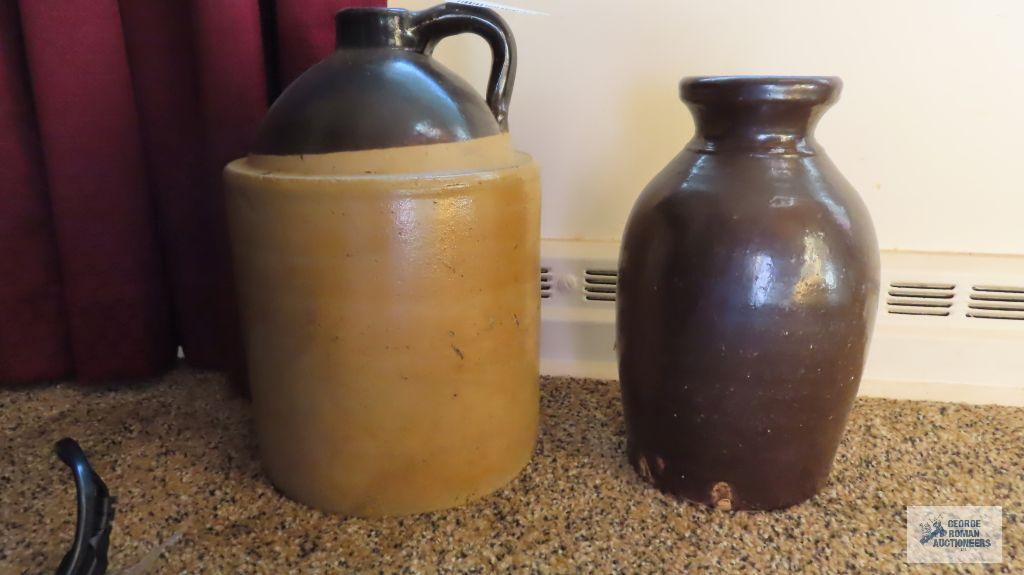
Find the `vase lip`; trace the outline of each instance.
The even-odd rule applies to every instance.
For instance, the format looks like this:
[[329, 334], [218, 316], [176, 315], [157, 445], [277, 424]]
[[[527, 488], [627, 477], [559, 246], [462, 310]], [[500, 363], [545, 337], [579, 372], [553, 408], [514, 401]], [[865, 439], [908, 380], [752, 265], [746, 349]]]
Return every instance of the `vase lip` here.
[[680, 84], [680, 93], [683, 100], [690, 103], [765, 102], [782, 102], [803, 103], [815, 105], [833, 103], [838, 99], [843, 83], [839, 76], [802, 76], [734, 75], [732, 76], [695, 76], [683, 78]]

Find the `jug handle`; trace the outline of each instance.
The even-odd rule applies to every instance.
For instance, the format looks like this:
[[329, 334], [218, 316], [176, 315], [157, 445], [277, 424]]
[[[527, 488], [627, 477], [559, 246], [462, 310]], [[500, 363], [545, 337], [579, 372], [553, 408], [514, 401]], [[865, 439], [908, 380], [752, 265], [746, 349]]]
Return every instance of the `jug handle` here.
[[477, 34], [489, 44], [492, 52], [492, 63], [486, 97], [487, 103], [503, 132], [508, 132], [508, 113], [516, 72], [516, 47], [513, 35], [503, 18], [494, 11], [486, 8], [454, 3], [447, 3], [417, 13], [410, 31], [417, 43], [417, 50], [429, 56], [440, 41], [448, 37], [464, 33]]

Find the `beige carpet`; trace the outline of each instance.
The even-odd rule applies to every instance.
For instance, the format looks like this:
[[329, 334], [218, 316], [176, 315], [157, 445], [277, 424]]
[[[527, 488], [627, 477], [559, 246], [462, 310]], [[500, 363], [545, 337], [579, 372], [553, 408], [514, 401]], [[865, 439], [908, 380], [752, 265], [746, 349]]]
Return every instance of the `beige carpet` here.
[[[711, 511], [665, 497], [641, 482], [625, 462], [622, 416], [616, 383], [552, 379], [544, 382], [542, 435], [534, 461], [518, 479], [495, 495], [455, 511], [408, 518], [367, 521], [325, 515], [284, 499], [264, 479], [256, 460], [247, 403], [234, 397], [219, 376], [180, 370], [161, 380], [129, 386], [94, 388], [64, 385], [0, 391], [0, 574], [53, 572], [73, 534], [73, 486], [68, 472], [52, 454], [52, 443], [66, 434], [79, 440], [117, 498], [117, 507], [110, 553], [111, 573], [183, 573], [491, 572], [516, 570], [530, 572], [718, 572], [769, 573], [1024, 572], [1024, 534], [1020, 528], [1024, 496], [1024, 409], [859, 399], [828, 488], [814, 500], [781, 513], [733, 513]], [[1004, 509], [1004, 563], [995, 565], [913, 566], [905, 564], [905, 505], [1002, 505]]]

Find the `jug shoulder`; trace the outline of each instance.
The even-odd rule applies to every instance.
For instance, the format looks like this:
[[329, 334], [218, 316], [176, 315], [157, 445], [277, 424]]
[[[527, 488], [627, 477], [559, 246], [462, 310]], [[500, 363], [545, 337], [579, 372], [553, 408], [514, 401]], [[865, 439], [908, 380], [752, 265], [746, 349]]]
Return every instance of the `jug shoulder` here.
[[414, 51], [386, 49], [340, 50], [310, 69], [285, 90], [271, 108], [258, 131], [253, 153], [269, 155], [313, 154], [346, 151], [367, 150], [463, 141], [500, 134], [501, 129], [483, 98], [467, 83], [434, 59]]

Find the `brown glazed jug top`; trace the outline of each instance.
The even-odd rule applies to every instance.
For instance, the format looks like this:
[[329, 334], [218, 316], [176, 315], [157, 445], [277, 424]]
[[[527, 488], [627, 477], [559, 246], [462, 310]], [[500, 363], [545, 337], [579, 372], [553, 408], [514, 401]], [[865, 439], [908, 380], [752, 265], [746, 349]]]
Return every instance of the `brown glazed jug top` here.
[[[507, 114], [515, 77], [516, 53], [515, 41], [505, 21], [493, 10], [459, 4], [445, 4], [417, 12], [396, 8], [355, 8], [343, 10], [336, 15], [337, 51], [308, 70], [281, 94], [260, 126], [252, 153], [258, 155], [318, 154], [458, 142], [507, 133]], [[492, 50], [492, 66], [485, 100], [470, 85], [431, 56], [434, 48], [443, 38], [463, 33], [479, 34]]]
[[690, 109], [695, 119], [696, 135], [687, 148], [693, 151], [707, 153], [734, 151], [743, 152], [813, 154], [813, 131], [820, 117], [839, 97], [843, 82], [837, 77], [720, 76], [683, 78], [680, 87], [681, 97]]

